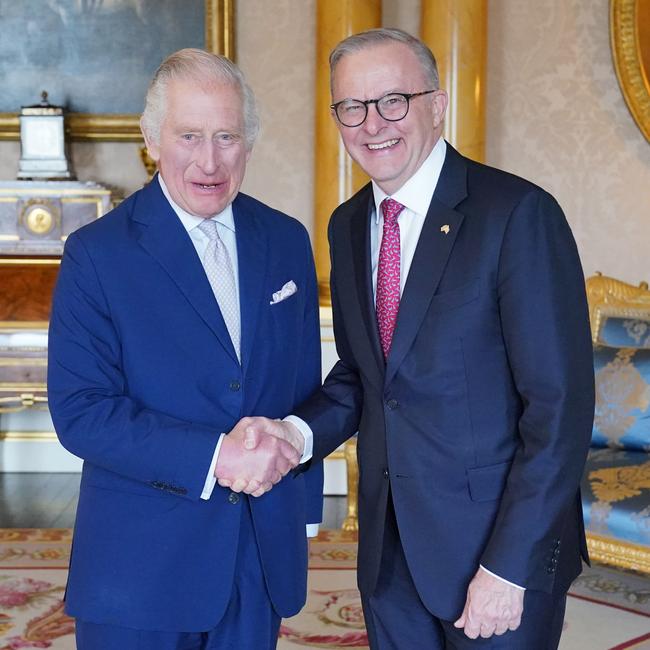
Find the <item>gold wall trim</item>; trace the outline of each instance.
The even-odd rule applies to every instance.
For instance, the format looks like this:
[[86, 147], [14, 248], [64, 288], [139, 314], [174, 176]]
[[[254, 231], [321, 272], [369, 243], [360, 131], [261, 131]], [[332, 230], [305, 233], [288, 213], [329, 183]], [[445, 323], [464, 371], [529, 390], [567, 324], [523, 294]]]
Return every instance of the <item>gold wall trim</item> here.
[[[104, 195], [111, 196], [111, 190], [99, 188], [94, 189], [74, 188], [67, 188], [53, 189], [42, 187], [39, 188], [29, 187], [27, 182], [24, 188], [17, 187], [5, 188], [0, 188], [0, 202], [18, 201], [20, 196], [25, 195], [32, 197], [50, 196], [61, 197], [76, 197], [86, 195], [90, 195], [94, 197], [98, 195]], [[2, 195], [11, 195], [5, 199]]]
[[330, 217], [335, 208], [369, 181], [368, 177], [352, 159], [347, 155], [330, 109], [331, 98], [328, 60], [330, 52], [339, 41], [354, 33], [381, 26], [382, 6], [381, 0], [317, 0], [316, 4], [315, 101], [315, 115], [314, 148], [318, 153], [314, 160], [315, 185], [314, 190], [314, 254], [318, 280], [320, 305], [331, 305], [329, 285], [330, 263], [327, 229]]
[[59, 440], [55, 432], [53, 431], [0, 431], [0, 441], [5, 442], [58, 442]]
[[[118, 141], [142, 141], [138, 114], [97, 114], [71, 113], [66, 116], [66, 129], [73, 140]], [[234, 58], [235, 48], [235, 34], [234, 25], [236, 0], [205, 0], [205, 34], [206, 50], [223, 53], [230, 58]], [[9, 113], [0, 113], [0, 140], [15, 140], [19, 138], [19, 118], [17, 114]]]
[[0, 257], [0, 265], [50, 265], [48, 266], [56, 265], [60, 265], [61, 261], [57, 258], [8, 258]]
[[587, 532], [587, 545], [590, 557], [592, 561], [601, 562], [610, 565], [625, 569], [630, 569], [650, 574], [650, 547], [629, 543], [617, 541], [610, 538], [594, 534]]
[[437, 59], [440, 77], [440, 87], [449, 93], [449, 104], [444, 124], [444, 137], [463, 154], [480, 162], [485, 161], [486, 125], [486, 110], [488, 11], [487, 0], [421, 0], [420, 23], [421, 38], [432, 50]]
[[18, 391], [41, 392], [46, 391], [46, 383], [20, 382], [7, 382], [5, 383], [0, 383], [0, 392], [13, 392]]
[[14, 442], [18, 441], [23, 442], [27, 441], [32, 442], [49, 442], [58, 441], [56, 433], [52, 431], [24, 432], [12, 431], [0, 432], [0, 441], [10, 442]]
[[[647, 12], [650, 4], [645, 0], [646, 5], [640, 0], [610, 0], [610, 37], [612, 54], [617, 77], [628, 108], [633, 117], [646, 139], [650, 142], [650, 81], [644, 72], [640, 52], [640, 46], [638, 36], [637, 12], [643, 3]], [[650, 48], [650, 44], [645, 43], [644, 47]]]
[[23, 332], [26, 330], [47, 330], [49, 326], [48, 321], [0, 321], [0, 333], [16, 333]]

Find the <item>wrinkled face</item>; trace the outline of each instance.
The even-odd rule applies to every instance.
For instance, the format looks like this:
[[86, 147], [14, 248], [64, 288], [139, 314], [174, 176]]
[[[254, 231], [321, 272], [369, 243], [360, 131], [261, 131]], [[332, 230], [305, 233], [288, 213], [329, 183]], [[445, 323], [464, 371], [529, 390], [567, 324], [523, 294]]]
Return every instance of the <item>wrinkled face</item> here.
[[[411, 98], [408, 114], [403, 120], [395, 122], [385, 120], [378, 113], [374, 104], [368, 106], [368, 114], [364, 123], [357, 127], [345, 127], [334, 117], [345, 146], [349, 154], [387, 194], [393, 194], [414, 174], [430, 153], [442, 132], [442, 124], [447, 104], [447, 96], [443, 90], [432, 94]], [[402, 43], [394, 42], [378, 45], [344, 55], [335, 68], [332, 83], [332, 104], [347, 99], [367, 100], [380, 98], [389, 93], [415, 93], [431, 89], [418, 59], [408, 46]]]
[[150, 156], [157, 162], [160, 173], [174, 201], [192, 215], [208, 218], [220, 212], [233, 201], [240, 188], [249, 156], [245, 143], [242, 99], [234, 86], [227, 84], [212, 85], [201, 89], [193, 80], [171, 79], [167, 87], [165, 112], [161, 126], [159, 142], [154, 142], [145, 132], [145, 139]]

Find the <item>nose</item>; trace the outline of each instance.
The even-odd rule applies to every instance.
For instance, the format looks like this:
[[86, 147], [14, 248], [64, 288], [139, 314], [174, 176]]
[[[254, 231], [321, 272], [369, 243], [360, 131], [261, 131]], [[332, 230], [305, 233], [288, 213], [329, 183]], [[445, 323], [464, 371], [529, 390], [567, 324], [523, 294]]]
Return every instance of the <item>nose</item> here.
[[220, 159], [217, 145], [208, 139], [202, 142], [197, 155], [196, 163], [203, 173], [208, 174], [214, 174], [218, 168]]
[[386, 124], [386, 120], [382, 118], [377, 109], [377, 104], [369, 104], [366, 119], [363, 124], [363, 127], [366, 132], [371, 135], [376, 135]]

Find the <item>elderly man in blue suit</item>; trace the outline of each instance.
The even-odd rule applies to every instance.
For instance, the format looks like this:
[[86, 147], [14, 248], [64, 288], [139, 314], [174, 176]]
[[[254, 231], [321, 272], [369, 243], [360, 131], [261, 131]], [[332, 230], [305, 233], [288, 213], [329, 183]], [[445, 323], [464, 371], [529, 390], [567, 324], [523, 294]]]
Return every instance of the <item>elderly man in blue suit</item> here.
[[[288, 473], [300, 460], [292, 445], [267, 437], [249, 451], [239, 428], [226, 435], [243, 415], [281, 416], [303, 401], [320, 383], [320, 344], [315, 274], [308, 234], [297, 221], [239, 192], [258, 128], [254, 98], [239, 69], [225, 58], [198, 50], [181, 50], [164, 61], [150, 84], [141, 123], [148, 150], [158, 164], [159, 175], [106, 216], [72, 234], [67, 241], [54, 299], [50, 330], [49, 395], [52, 415], [61, 443], [84, 461], [65, 609], [77, 619], [77, 643], [80, 650], [209, 650], [275, 648], [281, 616], [294, 615], [306, 601], [307, 524], [320, 522], [322, 506], [322, 469], [318, 464], [305, 473]], [[232, 484], [232, 490], [218, 486], [217, 478]]]
[[382, 650], [505, 648], [516, 650], [550, 650], [559, 644], [568, 586], [581, 570], [581, 557], [587, 558], [578, 487], [589, 444], [594, 404], [592, 355], [583, 276], [574, 240], [559, 205], [547, 192], [525, 180], [464, 158], [441, 138], [448, 96], [439, 86], [435, 59], [427, 46], [403, 31], [384, 29], [353, 35], [339, 44], [330, 56], [333, 115], [347, 150], [373, 180], [333, 213], [329, 228], [332, 302], [336, 342], [340, 359], [317, 394], [294, 411], [288, 422], [261, 421], [249, 428], [286, 436], [300, 448], [313, 437], [313, 459], [320, 459], [358, 429], [359, 493], [359, 583], [371, 648]]

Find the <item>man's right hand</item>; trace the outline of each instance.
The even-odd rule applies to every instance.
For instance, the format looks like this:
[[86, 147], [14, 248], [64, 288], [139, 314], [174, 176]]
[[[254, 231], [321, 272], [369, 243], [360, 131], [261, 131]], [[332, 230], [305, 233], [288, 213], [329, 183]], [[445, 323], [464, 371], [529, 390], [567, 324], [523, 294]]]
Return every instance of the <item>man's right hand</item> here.
[[[222, 441], [215, 470], [215, 476], [221, 486], [227, 487], [236, 492], [244, 492], [253, 496], [260, 496], [266, 492], [293, 468], [298, 464], [301, 454], [294, 446], [279, 436], [269, 435], [261, 428], [251, 426], [254, 420], [268, 420], [265, 418], [244, 418], [236, 426]], [[267, 422], [276, 423], [272, 419]]]
[[248, 417], [241, 420], [239, 423], [245, 425], [245, 439], [256, 439], [260, 436], [270, 435], [283, 440], [291, 444], [296, 450], [301, 458], [304, 451], [305, 441], [304, 436], [295, 425], [290, 422], [283, 420], [275, 420], [264, 417], [256, 416], [258, 417]]

